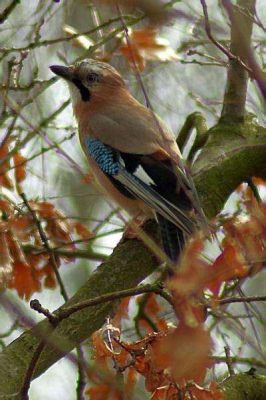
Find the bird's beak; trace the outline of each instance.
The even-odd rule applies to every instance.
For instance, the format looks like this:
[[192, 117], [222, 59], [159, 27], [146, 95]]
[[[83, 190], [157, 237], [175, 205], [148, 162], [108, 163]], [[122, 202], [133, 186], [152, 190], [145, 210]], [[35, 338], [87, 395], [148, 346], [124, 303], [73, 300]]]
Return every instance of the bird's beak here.
[[53, 65], [49, 67], [53, 73], [63, 78], [68, 81], [72, 81], [74, 77], [73, 70], [69, 67], [58, 65]]

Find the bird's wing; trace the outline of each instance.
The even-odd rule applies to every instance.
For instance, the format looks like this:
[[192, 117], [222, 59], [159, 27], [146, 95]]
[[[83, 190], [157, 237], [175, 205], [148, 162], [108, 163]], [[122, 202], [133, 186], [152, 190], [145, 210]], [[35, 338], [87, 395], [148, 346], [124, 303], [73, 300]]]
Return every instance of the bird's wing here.
[[150, 110], [138, 103], [134, 98], [130, 98], [127, 103], [108, 105], [108, 108], [104, 108], [99, 112], [92, 113], [90, 117], [89, 124], [90, 134], [104, 143], [122, 152], [136, 154], [151, 154], [157, 151], [167, 151], [169, 145], [175, 153], [181, 156], [170, 128], [156, 115]]
[[104, 173], [109, 177], [120, 191], [122, 185], [124, 195], [128, 193], [135, 198], [140, 199], [147, 205], [157, 213], [175, 225], [188, 235], [194, 230], [194, 223], [191, 218], [187, 213], [190, 209], [190, 201], [182, 191], [178, 195], [176, 191], [177, 185], [176, 177], [171, 168], [171, 163], [166, 164], [161, 161], [156, 160], [148, 155], [135, 155], [118, 151], [94, 138], [87, 137], [85, 141], [85, 151], [93, 158]]

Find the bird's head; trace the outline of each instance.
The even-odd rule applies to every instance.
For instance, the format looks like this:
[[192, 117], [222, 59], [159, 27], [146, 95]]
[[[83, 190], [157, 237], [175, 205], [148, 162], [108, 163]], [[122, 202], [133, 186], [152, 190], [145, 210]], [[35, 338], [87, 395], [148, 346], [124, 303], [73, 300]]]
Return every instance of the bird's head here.
[[69, 66], [54, 65], [50, 66], [52, 72], [66, 80], [69, 86], [71, 96], [74, 108], [78, 103], [84, 103], [88, 104], [90, 102], [99, 100], [103, 101], [106, 96], [110, 96], [110, 92], [114, 92], [120, 88], [126, 86], [122, 78], [115, 68], [106, 63], [91, 59], [86, 59]]

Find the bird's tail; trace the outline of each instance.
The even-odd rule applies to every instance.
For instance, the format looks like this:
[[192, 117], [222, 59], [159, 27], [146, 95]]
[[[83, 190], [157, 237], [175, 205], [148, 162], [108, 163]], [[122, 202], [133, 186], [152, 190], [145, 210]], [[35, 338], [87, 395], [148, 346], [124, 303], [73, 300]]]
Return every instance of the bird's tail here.
[[163, 217], [159, 214], [157, 214], [157, 218], [159, 225], [162, 242], [163, 248], [166, 254], [173, 263], [176, 263], [183, 248], [185, 243], [184, 232], [174, 224]]

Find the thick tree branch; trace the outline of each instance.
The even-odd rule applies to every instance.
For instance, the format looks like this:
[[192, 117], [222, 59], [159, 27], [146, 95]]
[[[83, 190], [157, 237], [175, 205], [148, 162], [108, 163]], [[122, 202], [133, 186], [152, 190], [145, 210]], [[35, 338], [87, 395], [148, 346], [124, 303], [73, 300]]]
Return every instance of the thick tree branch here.
[[238, 59], [229, 59], [229, 66], [227, 74], [227, 82], [224, 96], [223, 107], [221, 115], [221, 119], [226, 119], [232, 122], [243, 121], [245, 114], [245, 107], [248, 77], [248, 73], [238, 60], [242, 60], [245, 64], [248, 60], [248, 49], [250, 49], [252, 31], [253, 23], [252, 16], [254, 16], [256, 0], [238, 0], [236, 5], [246, 10], [246, 14], [240, 12], [239, 8], [233, 8], [233, 19], [231, 19], [231, 45], [230, 49], [232, 53], [236, 55]]
[[266, 129], [258, 124], [253, 116], [248, 115], [243, 123], [227, 123], [222, 121], [207, 132], [208, 136], [207, 142], [193, 166], [192, 170], [195, 184], [198, 191], [202, 206], [207, 216], [211, 219], [220, 212], [229, 195], [243, 182], [247, 182], [251, 177], [256, 176], [266, 179], [266, 165], [265, 161], [266, 143]]
[[223, 382], [222, 386], [225, 390], [225, 400], [264, 400], [266, 391], [266, 377], [252, 373], [252, 369], [251, 372], [244, 373], [232, 376]]

